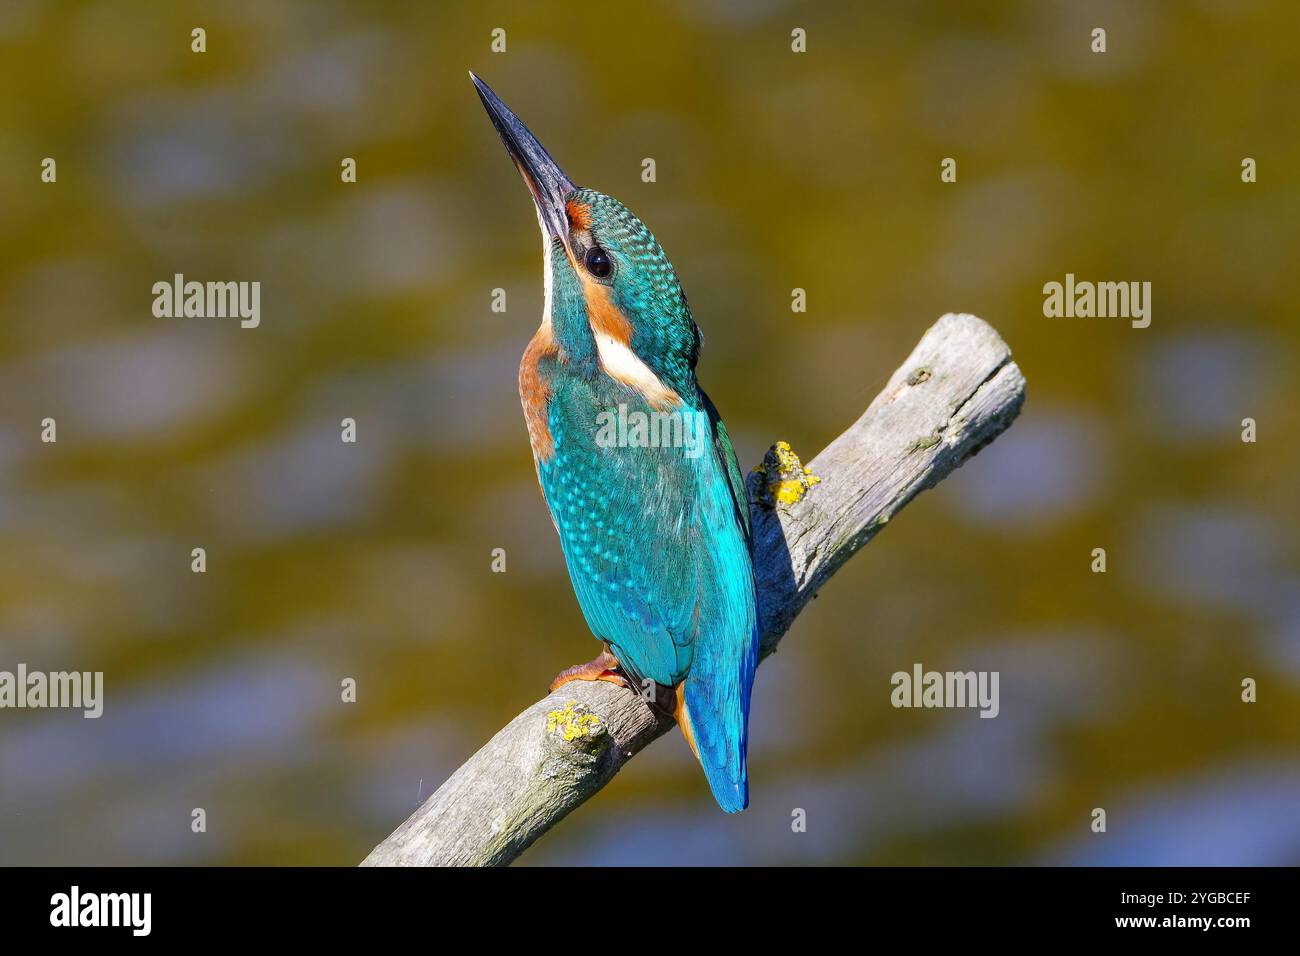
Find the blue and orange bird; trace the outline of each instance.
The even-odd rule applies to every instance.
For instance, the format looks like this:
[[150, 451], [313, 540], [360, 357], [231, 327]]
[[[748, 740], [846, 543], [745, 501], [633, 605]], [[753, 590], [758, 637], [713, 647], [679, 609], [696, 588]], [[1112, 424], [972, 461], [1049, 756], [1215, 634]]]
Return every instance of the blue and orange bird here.
[[[672, 689], [675, 719], [702, 766], [717, 803], [729, 813], [748, 806], [747, 741], [751, 692], [758, 656], [755, 583], [750, 550], [750, 520], [744, 483], [725, 425], [694, 375], [702, 339], [673, 268], [651, 231], [615, 198], [574, 184], [532, 134], [490, 88], [471, 73], [478, 94], [534, 200], [543, 240], [544, 313], [519, 367], [519, 389], [539, 482], [559, 536], [573, 587], [586, 622], [605, 648], [593, 661], [561, 672], [551, 690], [573, 680], [608, 680], [639, 688]], [[659, 441], [601, 441], [601, 431], [620, 413], [623, 421], [660, 422]]]

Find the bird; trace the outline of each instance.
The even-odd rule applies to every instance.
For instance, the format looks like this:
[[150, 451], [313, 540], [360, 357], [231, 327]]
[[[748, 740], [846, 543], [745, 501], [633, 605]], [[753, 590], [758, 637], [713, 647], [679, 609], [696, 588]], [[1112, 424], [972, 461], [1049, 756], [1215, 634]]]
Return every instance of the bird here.
[[[573, 589], [586, 622], [604, 648], [593, 660], [562, 671], [551, 685], [552, 692], [573, 680], [608, 680], [664, 701], [698, 760], [717, 804], [727, 813], [741, 812], [749, 802], [747, 759], [750, 703], [759, 650], [756, 583], [751, 554], [752, 532], [745, 484], [726, 426], [695, 375], [702, 339], [676, 272], [653, 233], [621, 201], [594, 189], [577, 187], [519, 118], [472, 70], [470, 78], [502, 142], [532, 196], [542, 237], [544, 304], [540, 325], [524, 350], [519, 370], [519, 391], [539, 484], [560, 540]], [[648, 441], [642, 422], [659, 422], [658, 441]], [[615, 437], [611, 420], [634, 422]]]

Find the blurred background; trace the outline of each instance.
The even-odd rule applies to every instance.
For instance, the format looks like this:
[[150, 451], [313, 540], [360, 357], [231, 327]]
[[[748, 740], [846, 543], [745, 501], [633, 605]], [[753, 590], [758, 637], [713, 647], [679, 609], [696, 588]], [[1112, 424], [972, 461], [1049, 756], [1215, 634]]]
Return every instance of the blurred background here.
[[[1298, 41], [1290, 2], [810, 4], [700, 0], [629, 5], [258, 2], [143, 4], [5, 1], [0, 26], [0, 669], [103, 670], [105, 715], [88, 721], [77, 711], [0, 711], [0, 863], [355, 864], [562, 668], [594, 654], [536, 483], [516, 390], [516, 366], [542, 310], [535, 213], [465, 74], [472, 67], [524, 118], [574, 179], [622, 198], [654, 229], [676, 266], [707, 339], [699, 370], [748, 467], [779, 437], [809, 458], [858, 416], [928, 326], [946, 310], [979, 313], [1004, 335], [1029, 381], [1026, 411], [1005, 435], [898, 519], [833, 580], [758, 674], [751, 748], [752, 807], [737, 819], [721, 814], [678, 734], [656, 744], [522, 858], [525, 864], [1253, 864], [1300, 863], [1300, 422]], [[999, 669], [1002, 714], [891, 709], [889, 675], [917, 662], [936, 670]], [[260, 280], [262, 320], [154, 318], [151, 285], [178, 272], [193, 280]], [[1042, 285], [1077, 277], [1153, 283], [1153, 321], [1044, 318]], [[958, 183], [940, 183], [941, 158], [957, 158]], [[190, 573], [191, 548], [207, 548], [207, 574]], [[1108, 810], [1108, 833], [1090, 833], [1092, 807]], [[357, 159], [358, 183], [340, 183], [342, 157]], [[1090, 573], [1094, 547], [1107, 548], [1109, 573]], [[792, 288], [807, 289], [808, 313], [790, 313]], [[1259, 681], [1259, 703], [1240, 702], [1245, 676]], [[57, 419], [58, 444], [40, 443], [44, 417]], [[342, 418], [357, 419], [358, 443], [340, 442]], [[45, 156], [57, 159], [57, 184], [39, 182]], [[1258, 161], [1258, 183], [1241, 183], [1242, 158]], [[1258, 420], [1258, 443], [1241, 442], [1242, 418]], [[790, 52], [792, 28], [807, 30], [807, 54]], [[207, 30], [207, 53], [190, 52], [192, 28]], [[807, 833], [791, 833], [791, 809], [807, 810]], [[343, 678], [357, 679], [357, 703], [340, 702]], [[506, 549], [508, 572], [491, 573], [492, 548]], [[1089, 51], [1096, 26], [1107, 29], [1107, 53]], [[194, 807], [207, 810], [207, 833], [190, 832]], [[656, 159], [657, 182], [640, 181], [642, 158]], [[506, 289], [508, 311], [491, 312], [492, 289]]]

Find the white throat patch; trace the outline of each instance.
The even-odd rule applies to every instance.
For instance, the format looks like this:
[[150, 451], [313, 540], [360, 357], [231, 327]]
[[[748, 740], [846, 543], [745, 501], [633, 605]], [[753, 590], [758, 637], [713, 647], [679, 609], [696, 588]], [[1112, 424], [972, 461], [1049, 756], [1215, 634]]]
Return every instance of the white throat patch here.
[[550, 325], [552, 317], [553, 266], [551, 252], [551, 244], [545, 223], [540, 209], [535, 206], [538, 221], [541, 234], [543, 251], [544, 289], [544, 308], [542, 320], [542, 325]]
[[659, 378], [635, 353], [630, 347], [608, 335], [593, 330], [601, 367], [610, 377], [638, 391], [652, 408], [666, 410], [681, 405], [681, 399], [674, 390], [663, 383]]

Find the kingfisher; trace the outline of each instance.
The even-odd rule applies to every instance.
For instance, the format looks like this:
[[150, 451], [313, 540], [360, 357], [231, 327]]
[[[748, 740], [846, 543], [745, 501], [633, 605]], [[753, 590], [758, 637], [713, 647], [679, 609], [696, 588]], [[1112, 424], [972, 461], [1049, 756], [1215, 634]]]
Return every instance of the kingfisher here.
[[480, 99], [533, 199], [542, 237], [544, 308], [539, 327], [524, 351], [517, 380], [537, 477], [560, 540], [571, 582], [586, 623], [604, 648], [592, 661], [561, 671], [550, 690], [574, 680], [607, 680], [638, 691], [653, 690], [671, 709], [722, 810], [738, 813], [748, 805], [747, 750], [750, 701], [759, 648], [750, 519], [745, 484], [724, 423], [695, 376], [702, 338], [673, 267], [652, 232], [623, 203], [594, 189], [577, 187], [523, 123], [481, 79], [470, 73]]

